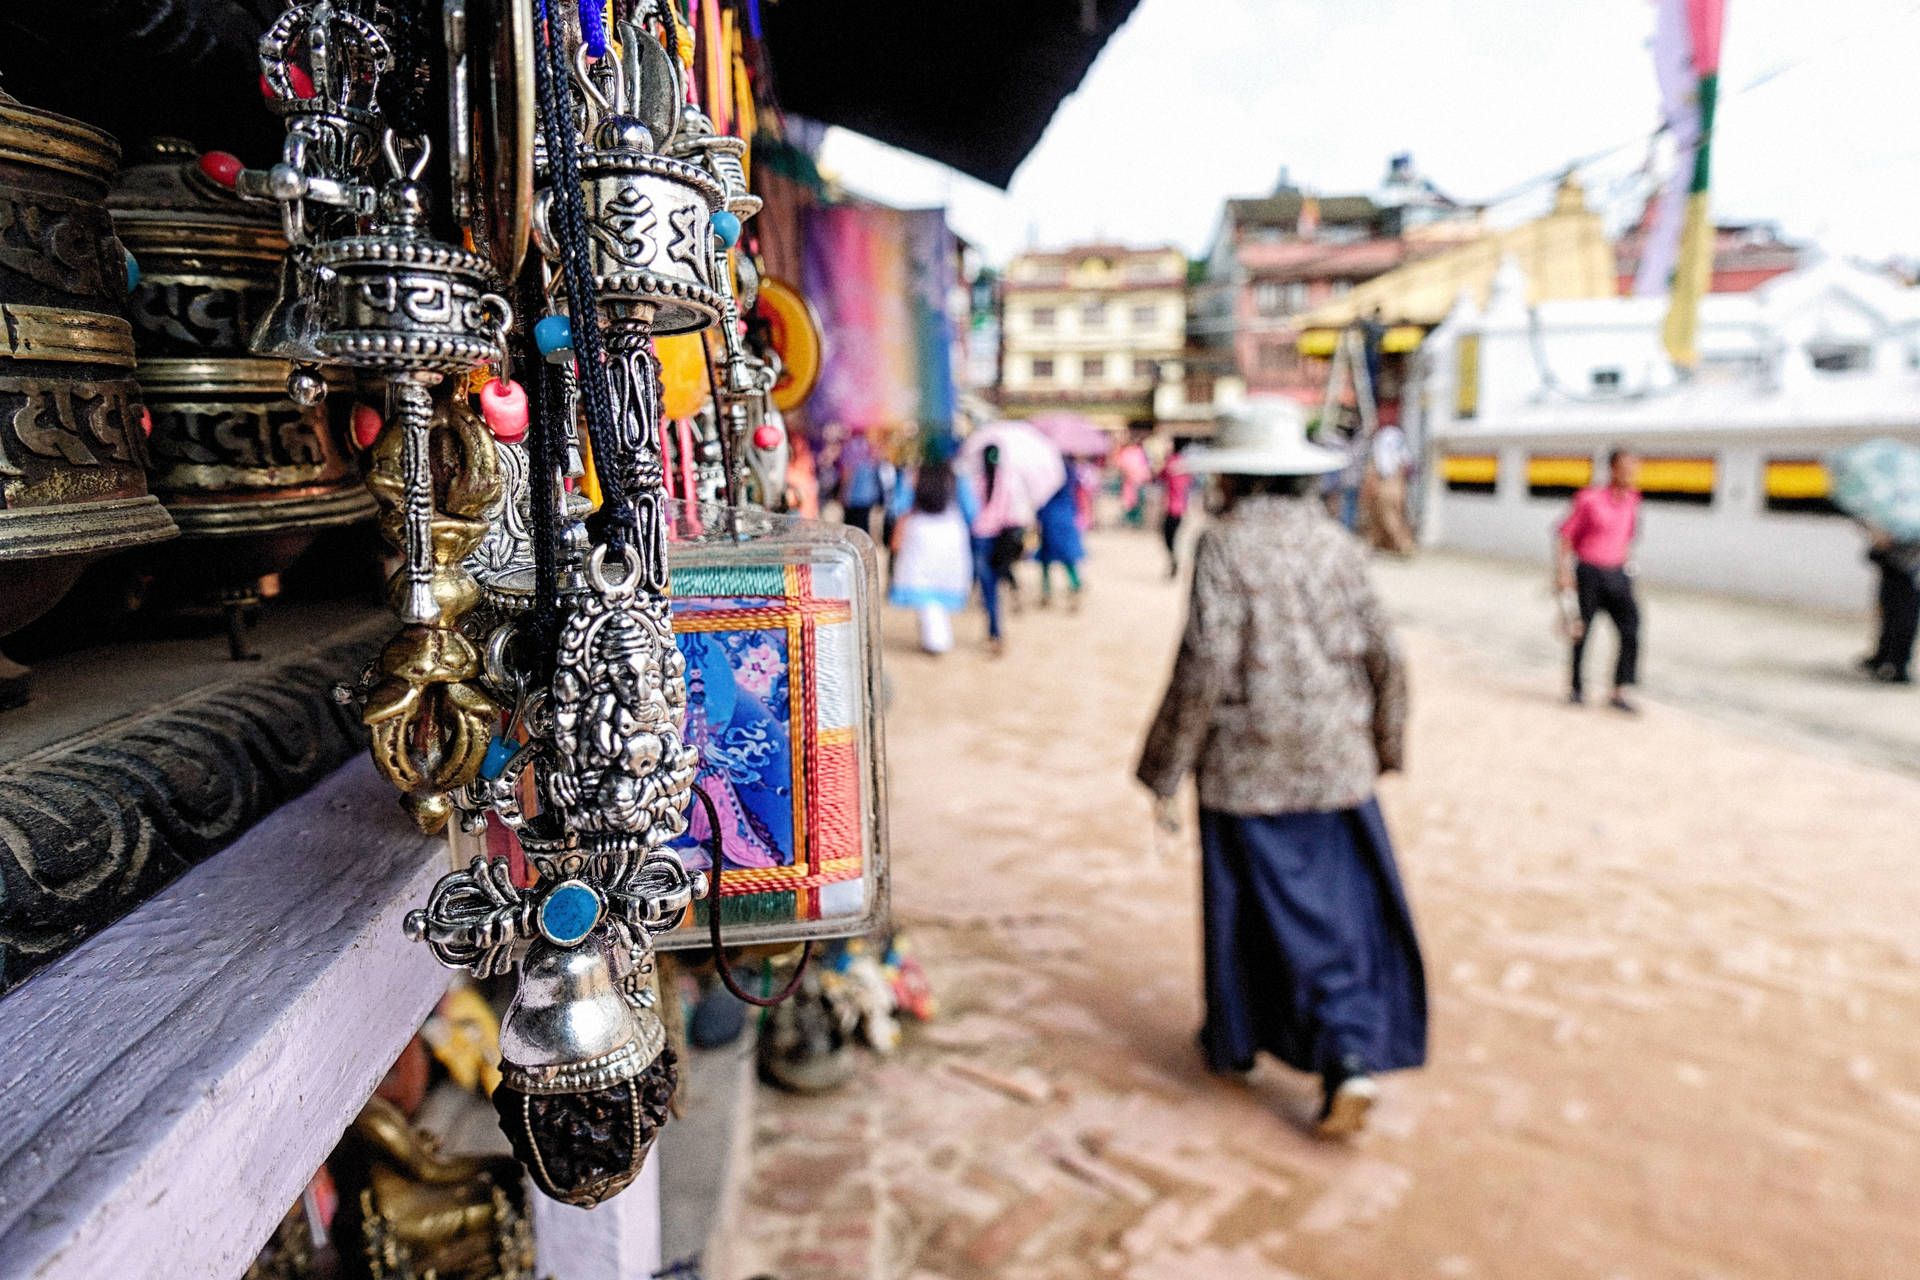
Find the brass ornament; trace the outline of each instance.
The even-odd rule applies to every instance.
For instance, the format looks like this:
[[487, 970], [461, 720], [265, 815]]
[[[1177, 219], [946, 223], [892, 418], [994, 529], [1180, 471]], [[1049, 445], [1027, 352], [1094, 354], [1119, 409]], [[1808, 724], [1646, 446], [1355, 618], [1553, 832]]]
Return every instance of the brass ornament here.
[[[379, 678], [366, 699], [362, 719], [371, 731], [373, 758], [382, 775], [403, 792], [403, 805], [425, 831], [441, 830], [453, 810], [447, 793], [475, 779], [501, 710], [479, 683], [483, 668], [480, 651], [459, 629], [460, 620], [479, 600], [480, 588], [463, 563], [489, 532], [490, 517], [505, 491], [492, 437], [454, 383], [453, 389], [435, 404], [426, 432], [426, 456], [432, 479], [429, 591], [438, 610], [435, 622], [408, 624], [387, 646], [374, 666]], [[379, 506], [379, 527], [389, 543], [402, 548], [407, 532], [406, 424], [395, 420], [375, 441], [367, 484]], [[397, 607], [413, 585], [404, 566], [389, 583]]]

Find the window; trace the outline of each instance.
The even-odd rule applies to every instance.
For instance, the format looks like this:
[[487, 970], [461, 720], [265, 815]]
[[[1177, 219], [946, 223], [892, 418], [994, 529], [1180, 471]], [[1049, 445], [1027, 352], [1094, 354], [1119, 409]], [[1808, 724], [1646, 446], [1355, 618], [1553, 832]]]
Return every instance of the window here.
[[1454, 416], [1458, 419], [1471, 419], [1476, 417], [1479, 385], [1479, 334], [1467, 334], [1458, 339], [1455, 349], [1456, 364]]
[[1033, 327], [1037, 329], [1051, 329], [1055, 326], [1056, 314], [1054, 307], [1034, 307], [1031, 312], [1031, 322]]
[[1843, 513], [1830, 500], [1830, 478], [1824, 464], [1818, 458], [1774, 458], [1766, 461], [1764, 477], [1764, 505], [1767, 512], [1838, 516]]
[[1650, 457], [1643, 457], [1638, 486], [1644, 502], [1707, 506], [1712, 504], [1716, 475], [1716, 461], [1710, 457]]
[[1331, 297], [1339, 298], [1344, 296], [1351, 291], [1353, 284], [1352, 280], [1340, 279], [1332, 282], [1331, 291]]
[[1491, 494], [1496, 491], [1499, 467], [1498, 455], [1467, 455], [1449, 454], [1441, 460], [1442, 477], [1449, 492]]
[[1031, 360], [1031, 374], [1035, 381], [1046, 381], [1053, 379], [1055, 362], [1052, 358], [1046, 358], [1036, 357]]
[[1137, 380], [1151, 381], [1156, 379], [1158, 374], [1158, 363], [1155, 359], [1142, 357], [1133, 359], [1133, 377]]
[[1593, 475], [1593, 460], [1591, 456], [1532, 456], [1528, 460], [1526, 469], [1529, 497], [1559, 499], [1568, 497], [1591, 483]]
[[1152, 327], [1158, 322], [1159, 308], [1152, 304], [1134, 305], [1131, 311], [1131, 323], [1135, 329], [1147, 329]]
[[1301, 281], [1293, 281], [1285, 285], [1285, 308], [1289, 313], [1305, 309], [1309, 300], [1309, 292], [1308, 283]]
[[1099, 329], [1105, 327], [1107, 318], [1106, 313], [1106, 304], [1101, 301], [1092, 301], [1084, 304], [1081, 309], [1080, 316], [1082, 327], [1089, 329]]
[[1283, 289], [1279, 282], [1263, 281], [1255, 286], [1254, 294], [1256, 310], [1262, 315], [1278, 315], [1283, 313], [1284, 301]]
[[1598, 368], [1591, 371], [1591, 386], [1594, 391], [1604, 393], [1617, 393], [1622, 387], [1622, 370], [1616, 367]]
[[1831, 373], [1868, 370], [1871, 362], [1871, 348], [1865, 344], [1826, 342], [1808, 343], [1807, 352], [1815, 370]]
[[1098, 381], [1104, 379], [1105, 375], [1106, 362], [1104, 357], [1084, 357], [1081, 362], [1081, 376], [1084, 381]]

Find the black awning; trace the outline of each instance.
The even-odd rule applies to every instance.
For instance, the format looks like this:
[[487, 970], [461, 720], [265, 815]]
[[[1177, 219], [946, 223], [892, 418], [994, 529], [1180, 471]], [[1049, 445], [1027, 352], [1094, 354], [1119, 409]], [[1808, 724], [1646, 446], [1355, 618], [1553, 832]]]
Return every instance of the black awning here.
[[1061, 101], [1076, 89], [1102, 47], [1136, 7], [1138, 0], [780, 0], [761, 4], [765, 38], [781, 108], [830, 124], [838, 125], [931, 158], [1003, 189], [1038, 141]]
[[[1002, 188], [1038, 141], [1061, 101], [1076, 89], [1096, 56], [1139, 0], [764, 0], [759, 6], [777, 95], [784, 109], [913, 151]], [[0, 87], [31, 105], [81, 118], [111, 131], [129, 147], [157, 134], [181, 135], [204, 149], [232, 150], [254, 165], [268, 163], [279, 151], [283, 129], [260, 102], [254, 44], [277, 0], [0, 0]]]

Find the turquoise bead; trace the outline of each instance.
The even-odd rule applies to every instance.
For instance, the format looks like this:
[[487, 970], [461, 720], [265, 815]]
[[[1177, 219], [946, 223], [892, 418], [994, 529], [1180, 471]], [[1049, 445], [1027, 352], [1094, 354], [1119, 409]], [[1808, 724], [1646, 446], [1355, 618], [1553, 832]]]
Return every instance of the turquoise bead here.
[[514, 753], [517, 744], [508, 741], [497, 735], [490, 740], [479, 770], [480, 777], [490, 782], [500, 777]]
[[728, 211], [723, 210], [713, 214], [711, 218], [712, 229], [725, 248], [731, 248], [736, 245], [741, 235], [742, 225], [738, 216]]
[[570, 319], [563, 315], [549, 315], [535, 323], [533, 334], [536, 346], [541, 355], [552, 361], [563, 361], [572, 357], [573, 342]]
[[125, 270], [128, 292], [132, 293], [137, 286], [141, 277], [141, 271], [136, 258], [128, 251], [123, 250], [125, 262]]
[[540, 926], [544, 935], [558, 945], [570, 946], [586, 938], [598, 922], [601, 910], [600, 899], [588, 886], [578, 881], [566, 881], [551, 889], [540, 906]]

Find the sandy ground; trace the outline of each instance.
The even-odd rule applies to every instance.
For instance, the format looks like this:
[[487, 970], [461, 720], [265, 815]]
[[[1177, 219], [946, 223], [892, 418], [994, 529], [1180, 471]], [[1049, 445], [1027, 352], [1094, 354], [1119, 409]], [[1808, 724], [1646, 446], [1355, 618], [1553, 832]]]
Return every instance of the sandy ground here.
[[[1162, 686], [1185, 602], [1148, 536], [1096, 534], [1084, 611], [1029, 609], [1011, 622], [1009, 655], [996, 663], [971, 646], [937, 661], [915, 653], [907, 616], [887, 619], [895, 905], [941, 993], [942, 1016], [836, 1096], [801, 1100], [763, 1090], [730, 1268], [715, 1278], [1178, 1278], [1909, 1277], [1920, 1273], [1920, 781], [1780, 733], [1754, 733], [1657, 699], [1639, 719], [1562, 706], [1554, 655], [1444, 625], [1406, 630], [1415, 694], [1409, 773], [1381, 787], [1427, 954], [1433, 1025], [1430, 1067], [1389, 1078], [1371, 1130], [1349, 1145], [1317, 1142], [1304, 1132], [1317, 1084], [1268, 1062], [1246, 1084], [1207, 1077], [1192, 1042], [1200, 1016], [1196, 870], [1190, 837], [1156, 836], [1130, 766]], [[1431, 622], [1456, 565], [1386, 571], [1395, 605]]]

